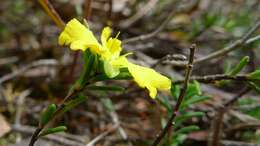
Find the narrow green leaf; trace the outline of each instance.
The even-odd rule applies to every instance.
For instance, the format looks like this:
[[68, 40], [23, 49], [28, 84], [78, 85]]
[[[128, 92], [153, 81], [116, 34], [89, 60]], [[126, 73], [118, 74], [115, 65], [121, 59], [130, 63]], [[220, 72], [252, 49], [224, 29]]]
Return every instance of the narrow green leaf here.
[[108, 98], [101, 98], [101, 101], [104, 105], [106, 109], [110, 112], [116, 111], [115, 110], [114, 106], [112, 102], [109, 98]]
[[53, 128], [49, 128], [43, 131], [39, 134], [39, 137], [46, 136], [46, 135], [60, 132], [63, 132], [67, 130], [67, 127], [65, 126], [60, 126]]
[[92, 85], [94, 86], [89, 86], [88, 89], [93, 90], [109, 91], [117, 91], [121, 92], [125, 90], [123, 87], [115, 86], [98, 86]]
[[238, 74], [249, 62], [249, 56], [244, 56], [246, 57], [243, 57], [237, 65], [232, 69], [230, 70], [232, 71], [228, 72], [228, 76], [229, 75], [233, 76]]
[[204, 20], [204, 24], [206, 28], [208, 28], [215, 24], [216, 21], [218, 17], [218, 15], [214, 14], [207, 13], [206, 15], [205, 13]]
[[47, 122], [48, 124], [48, 122], [51, 118], [55, 112], [56, 110], [56, 105], [54, 104], [50, 104], [42, 113], [41, 115], [40, 122], [41, 125], [45, 125]]
[[257, 70], [253, 72], [248, 74], [248, 78], [254, 80], [260, 80], [260, 69]]
[[195, 95], [190, 98], [184, 101], [181, 105], [181, 109], [188, 107], [188, 106], [196, 103], [201, 102], [210, 98], [207, 96]]
[[200, 84], [196, 81], [192, 82], [194, 83], [189, 84], [186, 95], [185, 94], [185, 99], [190, 100], [188, 99], [196, 95], [201, 95], [202, 93], [201, 89], [200, 88]]
[[83, 60], [84, 58], [83, 70], [82, 75], [81, 73], [79, 80], [78, 78], [77, 84], [79, 84], [82, 88], [90, 78], [91, 75], [93, 71], [95, 71], [94, 67], [95, 68], [96, 55], [92, 53], [88, 50], [87, 50], [83, 52]]
[[181, 126], [182, 123], [187, 120], [194, 117], [200, 117], [204, 115], [204, 113], [202, 112], [185, 112], [187, 113], [183, 113], [183, 114], [176, 117], [175, 122], [175, 126], [173, 127], [178, 128], [180, 126]]
[[202, 112], [187, 112], [183, 114], [176, 117], [175, 121], [177, 122], [182, 120], [186, 120], [193, 117], [199, 117], [204, 115], [204, 113]]
[[163, 96], [162, 98], [156, 98], [157, 101], [163, 106], [167, 109], [168, 115], [171, 115], [173, 111], [173, 109], [172, 105], [171, 105], [168, 97]]
[[259, 95], [260, 93], [260, 84], [258, 84], [254, 82], [248, 82], [249, 86], [255, 90]]
[[63, 111], [63, 113], [67, 112], [68, 111], [79, 104], [85, 101], [86, 101], [87, 97], [83, 95], [78, 95], [78, 96], [71, 100], [67, 103], [65, 103], [65, 106], [62, 111]]
[[201, 87], [199, 82], [195, 80], [193, 83], [197, 92], [198, 95], [201, 95], [202, 94]]
[[171, 90], [171, 94], [174, 99], [177, 100], [178, 96], [179, 97], [181, 89], [179, 85], [173, 85], [172, 83]]
[[194, 131], [199, 130], [199, 127], [194, 125], [189, 126], [185, 127], [184, 127], [176, 131], [174, 134], [174, 135], [178, 136], [176, 135], [187, 133]]

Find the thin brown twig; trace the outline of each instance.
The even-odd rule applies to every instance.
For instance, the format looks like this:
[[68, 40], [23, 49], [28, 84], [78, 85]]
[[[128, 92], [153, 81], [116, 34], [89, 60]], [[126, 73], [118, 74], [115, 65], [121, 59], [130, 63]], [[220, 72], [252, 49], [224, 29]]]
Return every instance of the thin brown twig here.
[[[258, 79], [250, 79], [249, 80], [248, 75], [235, 75], [235, 76], [223, 74], [214, 74], [216, 75], [212, 75], [198, 76], [192, 77], [191, 76], [190, 81], [194, 81], [195, 80], [199, 82], [206, 83], [213, 83], [217, 81], [226, 80], [243, 81], [255, 81]], [[174, 84], [179, 84], [184, 82], [186, 80], [182, 79], [184, 80], [177, 80], [172, 83]]]
[[251, 88], [247, 87], [244, 88], [244, 89], [235, 96], [226, 102], [225, 102], [223, 106], [219, 108], [215, 117], [216, 117], [212, 124], [212, 136], [210, 136], [210, 138], [208, 142], [208, 146], [219, 146], [221, 137], [223, 122], [223, 118], [225, 113], [227, 112], [231, 105], [232, 105], [240, 98], [251, 90]]
[[129, 18], [125, 20], [122, 21], [119, 25], [123, 28], [127, 28], [133, 25], [134, 24], [146, 14], [150, 11], [153, 10], [159, 0], [151, 0], [146, 3], [148, 4], [146, 4], [141, 8], [143, 9], [139, 9], [139, 11]]
[[0, 84], [1, 84], [20, 75], [27, 71], [31, 68], [37, 67], [40, 66], [53, 66], [58, 64], [56, 60], [52, 59], [42, 59], [35, 61], [18, 69], [14, 71], [13, 72], [3, 76], [0, 79]]
[[43, 8], [46, 12], [52, 19], [54, 21], [58, 28], [63, 29], [65, 25], [64, 21], [63, 21], [52, 5], [49, 1], [50, 0], [38, 0], [38, 1]]
[[50, 120], [44, 125], [39, 124], [38, 128], [35, 130], [32, 136], [30, 141], [29, 146], [34, 146], [35, 142], [38, 140], [40, 132], [46, 128], [50, 127], [56, 120], [57, 119], [64, 113], [63, 110], [67, 101], [73, 97], [83, 89], [83, 88], [80, 90], [73, 90], [66, 95], [63, 101], [59, 107], [58, 105], [58, 108]]
[[109, 7], [107, 15], [108, 20], [111, 20], [112, 19], [113, 9], [113, 0], [108, 0]]
[[[61, 30], [64, 29], [65, 25], [65, 23], [61, 18], [60, 16], [56, 11], [52, 5], [49, 1], [50, 0], [38, 0], [38, 1], [43, 8], [44, 10], [51, 18], [55, 23], [57, 27], [61, 29]], [[75, 67], [76, 61], [77, 63], [77, 59], [79, 55], [79, 53], [77, 52], [75, 52], [74, 55], [71, 67], [70, 67], [71, 69], [69, 73], [69, 75], [68, 79], [72, 79], [73, 74], [74, 74]]]
[[118, 129], [118, 125], [114, 125], [113, 127], [102, 133], [96, 137], [87, 144], [84, 146], [93, 146], [99, 141], [104, 138], [108, 135], [113, 132], [117, 129]]
[[14, 56], [10, 57], [2, 58], [0, 58], [0, 66], [13, 63], [17, 62], [19, 60], [18, 57]]
[[210, 54], [206, 56], [195, 60], [194, 63], [199, 63], [207, 61], [212, 59], [215, 58], [228, 54], [228, 53], [237, 49], [241, 46], [247, 45], [248, 43], [252, 43], [252, 41], [248, 41], [247, 43], [247, 40], [251, 40], [249, 38], [260, 26], [260, 19], [254, 26], [239, 39], [225, 47], [224, 48]]
[[92, 4], [92, 0], [85, 0], [85, 17], [88, 21], [89, 20], [92, 12], [92, 7], [91, 9]]
[[123, 44], [132, 43], [132, 42], [141, 41], [151, 38], [155, 36], [163, 30], [172, 19], [175, 14], [183, 12], [188, 11], [194, 7], [198, 2], [199, 1], [195, 0], [193, 1], [187, 5], [180, 7], [177, 8], [172, 10], [167, 17], [160, 25], [158, 28], [153, 31], [149, 33], [138, 36], [131, 38], [130, 38], [123, 40]]
[[[76, 51], [73, 55], [73, 60], [70, 67], [69, 78], [68, 76], [69, 82], [71, 82], [73, 81], [74, 74], [77, 64], [80, 53], [80, 51]], [[85, 16], [86, 20], [89, 20], [91, 15], [92, 9], [92, 0], [86, 0], [85, 3], [85, 8], [86, 6], [85, 11]]]
[[[121, 136], [124, 140], [127, 140], [128, 138], [128, 137], [124, 129], [121, 127], [119, 119], [117, 113], [114, 111], [113, 111], [109, 113], [112, 119], [114, 124], [117, 125], [118, 125], [118, 131]], [[132, 143], [128, 141], [129, 142], [127, 142], [128, 146], [133, 146], [133, 144]]]
[[260, 128], [260, 123], [255, 123], [257, 122], [251, 123], [253, 122], [249, 123], [244, 123], [240, 124], [242, 123], [232, 126], [234, 127], [228, 128], [230, 129], [225, 130], [225, 133], [231, 133], [235, 131], [237, 131], [243, 129], [247, 129], [251, 128], [249, 129], [256, 128]]
[[[197, 59], [195, 59], [194, 64], [205, 62], [209, 60], [217, 58], [225, 55], [231, 52], [240, 48], [241, 47], [246, 46], [250, 44], [259, 40], [260, 39], [260, 35], [259, 35], [249, 38], [260, 26], [260, 21], [258, 21], [254, 26], [239, 39], [223, 48], [204, 57]], [[155, 66], [161, 63], [163, 64], [167, 64], [176, 66], [185, 67], [187, 63], [186, 61], [182, 61], [168, 60], [161, 60], [161, 59], [154, 63], [156, 64], [152, 65]]]
[[163, 130], [162, 130], [156, 138], [152, 145], [152, 146], [156, 146], [160, 143], [163, 138], [171, 128], [173, 124], [173, 122], [178, 113], [180, 107], [183, 100], [185, 96], [186, 91], [188, 87], [189, 81], [191, 74], [193, 66], [195, 50], [196, 49], [196, 45], [194, 44], [190, 47], [190, 51], [189, 62], [186, 69], [185, 75], [185, 79], [182, 90], [181, 91], [179, 97], [175, 106], [174, 111], [167, 123]]
[[244, 142], [238, 141], [223, 140], [222, 139], [221, 144], [224, 146], [258, 146], [258, 144]]
[[[42, 138], [61, 144], [67, 146], [85, 146], [81, 141], [71, 140], [70, 140], [66, 138], [61, 135], [57, 134], [51, 134], [53, 135], [48, 135]], [[27, 134], [32, 134], [37, 129], [34, 127], [23, 125], [13, 125], [12, 128], [13, 131], [19, 132]]]
[[15, 116], [15, 120], [14, 124], [16, 125], [20, 125], [21, 123], [21, 118], [24, 106], [25, 98], [32, 92], [30, 91], [32, 90], [28, 89], [26, 90], [25, 90], [22, 92], [21, 93], [18, 97], [17, 104], [17, 108]]

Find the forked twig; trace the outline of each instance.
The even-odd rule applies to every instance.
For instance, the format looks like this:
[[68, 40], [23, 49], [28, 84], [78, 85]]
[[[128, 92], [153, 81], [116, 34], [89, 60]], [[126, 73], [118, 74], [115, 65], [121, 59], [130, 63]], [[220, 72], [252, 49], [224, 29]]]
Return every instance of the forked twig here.
[[174, 110], [174, 111], [167, 123], [163, 130], [162, 130], [156, 138], [152, 145], [152, 146], [156, 146], [160, 143], [163, 138], [171, 128], [176, 117], [178, 113], [180, 107], [185, 95], [187, 89], [193, 66], [194, 59], [194, 55], [196, 47], [196, 46], [194, 43], [190, 48], [190, 53], [189, 60], [188, 64], [186, 68], [185, 77], [183, 88], [182, 88], [176, 104]]

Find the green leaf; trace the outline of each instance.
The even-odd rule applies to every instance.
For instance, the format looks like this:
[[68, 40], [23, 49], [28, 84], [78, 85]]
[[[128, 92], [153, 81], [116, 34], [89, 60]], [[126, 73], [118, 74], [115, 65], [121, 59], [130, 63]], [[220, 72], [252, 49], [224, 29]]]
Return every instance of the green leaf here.
[[63, 110], [62, 108], [63, 113], [67, 112], [68, 111], [79, 104], [85, 101], [86, 101], [87, 97], [83, 95], [79, 94], [78, 96], [66, 103], [65, 104]]
[[185, 133], [189, 133], [193, 131], [199, 130], [199, 127], [194, 125], [189, 126], [185, 127], [184, 127], [178, 130], [173, 134], [175, 135], [184, 134]]
[[113, 105], [112, 101], [108, 98], [101, 98], [101, 101], [109, 112], [111, 112], [115, 111], [114, 105]]
[[204, 113], [202, 112], [185, 112], [187, 113], [183, 113], [183, 114], [176, 117], [175, 122], [175, 126], [174, 127], [176, 128], [180, 126], [183, 122], [191, 118], [196, 117], [200, 117], [204, 115]]
[[201, 95], [202, 93], [201, 89], [200, 88], [200, 84], [196, 81], [192, 82], [194, 83], [189, 84], [186, 95], [185, 96], [186, 98], [185, 99], [189, 98], [196, 95]]
[[229, 75], [233, 76], [238, 74], [249, 62], [249, 56], [244, 56], [246, 57], [243, 57], [237, 65], [229, 72], [228, 71], [228, 75]]
[[47, 122], [48, 124], [48, 122], [52, 117], [56, 111], [56, 105], [54, 104], [50, 104], [42, 113], [41, 115], [40, 122], [41, 125], [45, 125]]
[[178, 134], [177, 136], [173, 136], [172, 140], [171, 138], [170, 146], [179, 146], [186, 140], [187, 136], [187, 134]]
[[255, 99], [251, 98], [241, 98], [238, 100], [238, 104], [239, 106], [248, 105], [252, 105], [256, 103], [257, 101]]
[[88, 89], [93, 90], [109, 91], [117, 91], [121, 92], [125, 90], [123, 87], [115, 86], [98, 86], [92, 85], [94, 86], [89, 86]]
[[259, 119], [260, 119], [260, 108], [258, 107], [251, 109], [246, 113], [250, 115], [251, 115], [251, 116], [256, 118]]
[[206, 28], [208, 28], [215, 24], [216, 20], [218, 19], [218, 15], [217, 14], [207, 13], [206, 13], [204, 17], [204, 24]]
[[260, 69], [259, 69], [255, 71], [249, 74], [248, 73], [248, 78], [254, 80], [260, 80]]
[[193, 96], [190, 98], [184, 101], [181, 105], [181, 109], [183, 109], [189, 106], [190, 105], [200, 102], [201, 102], [210, 98], [207, 96], [193, 95], [195, 96]]
[[161, 98], [156, 98], [157, 101], [163, 106], [167, 109], [168, 115], [171, 115], [173, 111], [172, 104], [171, 106], [170, 101], [168, 97], [164, 96]]
[[83, 52], [83, 60], [84, 58], [83, 70], [79, 78], [76, 83], [76, 85], [81, 87], [85, 86], [85, 85], [88, 81], [90, 78], [92, 73], [95, 72], [95, 68], [94, 70], [96, 63], [96, 55], [90, 52], [88, 48], [87, 50]]
[[260, 93], [260, 84], [256, 84], [255, 82], [248, 82], [249, 86], [255, 90], [259, 95]]
[[179, 85], [173, 85], [172, 83], [171, 90], [171, 94], [174, 99], [177, 100], [180, 94], [181, 89]]
[[49, 128], [43, 131], [39, 134], [39, 137], [46, 136], [46, 135], [60, 132], [63, 132], [67, 130], [67, 127], [65, 126], [60, 126], [53, 128]]

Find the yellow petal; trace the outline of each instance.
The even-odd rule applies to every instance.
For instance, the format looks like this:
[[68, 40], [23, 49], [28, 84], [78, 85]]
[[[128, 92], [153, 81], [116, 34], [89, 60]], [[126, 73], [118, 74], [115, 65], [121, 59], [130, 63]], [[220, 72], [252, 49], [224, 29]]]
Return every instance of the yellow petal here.
[[116, 67], [117, 68], [123, 68], [128, 66], [128, 62], [126, 58], [126, 56], [129, 54], [124, 54], [126, 55], [123, 55], [114, 60], [113, 60], [110, 62], [112, 66]]
[[110, 38], [107, 43], [107, 49], [108, 47], [110, 52], [114, 57], [118, 57], [119, 56], [121, 51], [122, 51], [121, 45], [121, 41], [115, 38]]
[[116, 38], [114, 38], [110, 37], [112, 32], [110, 28], [109, 27], [105, 27], [102, 32], [101, 36], [101, 40], [102, 44], [103, 47], [106, 52], [102, 54], [103, 58], [109, 59], [108, 58], [111, 60], [113, 60], [118, 57], [119, 57], [121, 50], [122, 50], [121, 45], [121, 41]]
[[157, 89], [156, 88], [151, 86], [149, 86], [145, 87], [147, 88], [149, 92], [149, 96], [154, 99], [156, 97], [157, 93]]
[[100, 52], [102, 48], [91, 31], [82, 24], [76, 19], [75, 18], [73, 19], [67, 23], [62, 33], [60, 34], [59, 39], [59, 44], [62, 45], [70, 45], [71, 49], [74, 50], [83, 50], [83, 51], [89, 48], [96, 53], [98, 53]]
[[101, 36], [101, 41], [103, 46], [106, 46], [107, 41], [111, 34], [111, 29], [109, 27], [105, 27], [102, 31]]
[[128, 69], [134, 79], [140, 87], [146, 88], [150, 91], [149, 92], [150, 97], [155, 98], [157, 93], [157, 89], [160, 90], [169, 90], [171, 87], [171, 80], [164, 76], [152, 69], [145, 67], [140, 66], [129, 62], [128, 65]]

